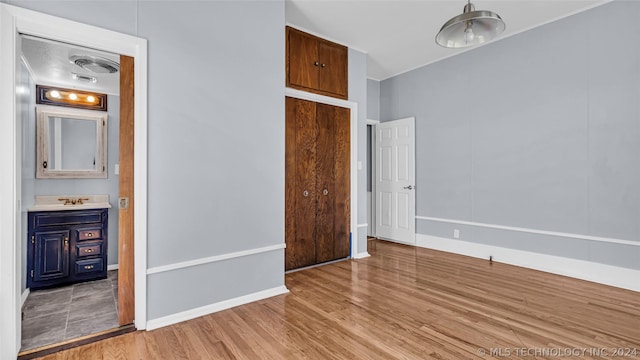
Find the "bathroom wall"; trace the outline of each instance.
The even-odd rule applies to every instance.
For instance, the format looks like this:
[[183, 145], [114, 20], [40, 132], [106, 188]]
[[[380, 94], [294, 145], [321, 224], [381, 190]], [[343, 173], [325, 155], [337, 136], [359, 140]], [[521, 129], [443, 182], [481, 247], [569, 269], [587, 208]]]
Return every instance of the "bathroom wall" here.
[[[22, 197], [23, 235], [27, 235], [27, 211], [34, 203], [35, 195], [75, 195], [108, 194], [111, 206], [108, 213], [108, 265], [115, 266], [118, 262], [118, 212], [117, 203], [119, 188], [119, 177], [115, 173], [114, 169], [119, 160], [119, 96], [108, 95], [107, 141], [108, 151], [107, 159], [108, 165], [108, 179], [36, 179], [36, 141], [35, 84], [24, 63], [21, 68], [22, 78], [22, 87], [28, 92], [20, 96], [23, 101], [21, 106], [22, 124]], [[23, 251], [23, 263], [26, 268], [26, 251]], [[23, 277], [23, 284], [26, 284], [26, 277]]]

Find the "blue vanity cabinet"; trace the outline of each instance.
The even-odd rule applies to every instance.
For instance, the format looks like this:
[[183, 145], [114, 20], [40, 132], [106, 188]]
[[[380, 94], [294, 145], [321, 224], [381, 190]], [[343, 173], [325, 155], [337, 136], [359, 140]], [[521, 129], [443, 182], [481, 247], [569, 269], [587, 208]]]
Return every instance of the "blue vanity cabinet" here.
[[32, 289], [36, 289], [58, 285], [107, 278], [107, 250], [108, 238], [107, 234], [108, 216], [108, 209], [90, 209], [83, 210], [45, 211], [29, 212], [28, 217], [27, 286]]
[[37, 282], [44, 282], [48, 280], [65, 279], [69, 274], [69, 230], [54, 230], [50, 231], [34, 231], [34, 258], [33, 271], [34, 276], [33, 280]]

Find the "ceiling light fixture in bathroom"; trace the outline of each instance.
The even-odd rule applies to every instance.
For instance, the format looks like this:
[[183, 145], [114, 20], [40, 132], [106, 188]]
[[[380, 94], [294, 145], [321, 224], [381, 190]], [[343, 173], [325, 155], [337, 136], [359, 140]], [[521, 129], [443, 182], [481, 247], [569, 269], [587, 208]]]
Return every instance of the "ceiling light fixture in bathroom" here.
[[92, 83], [96, 83], [98, 81], [96, 77], [92, 76], [83, 75], [75, 73], [72, 73], [72, 78], [75, 80]]
[[98, 74], [104, 74], [115, 73], [119, 71], [119, 64], [116, 62], [105, 58], [87, 55], [74, 55], [69, 58], [70, 62], [75, 64], [88, 71]]

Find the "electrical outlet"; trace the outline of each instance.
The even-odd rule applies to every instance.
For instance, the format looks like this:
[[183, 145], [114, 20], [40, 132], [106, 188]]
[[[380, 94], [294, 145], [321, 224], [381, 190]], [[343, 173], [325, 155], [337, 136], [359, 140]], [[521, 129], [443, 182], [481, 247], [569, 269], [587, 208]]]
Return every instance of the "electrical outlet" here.
[[454, 229], [453, 233], [453, 237], [457, 239], [460, 237], [460, 231], [458, 229]]

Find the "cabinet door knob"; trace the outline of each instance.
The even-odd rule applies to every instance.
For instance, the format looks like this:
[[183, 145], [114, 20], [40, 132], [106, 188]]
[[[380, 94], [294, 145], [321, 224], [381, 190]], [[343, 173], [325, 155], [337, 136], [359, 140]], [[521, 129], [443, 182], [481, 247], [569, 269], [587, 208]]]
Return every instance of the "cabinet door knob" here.
[[303, 191], [303, 196], [306, 197], [310, 196], [309, 195], [309, 192], [306, 190]]
[[326, 196], [328, 195], [329, 191], [326, 189], [323, 190], [323, 195]]
[[67, 245], [68, 245], [69, 239], [68, 238], [64, 238], [64, 244]]
[[323, 64], [320, 65], [323, 69], [325, 66], [324, 62]]
[[315, 66], [319, 66], [319, 62], [317, 61], [315, 61], [313, 65]]

